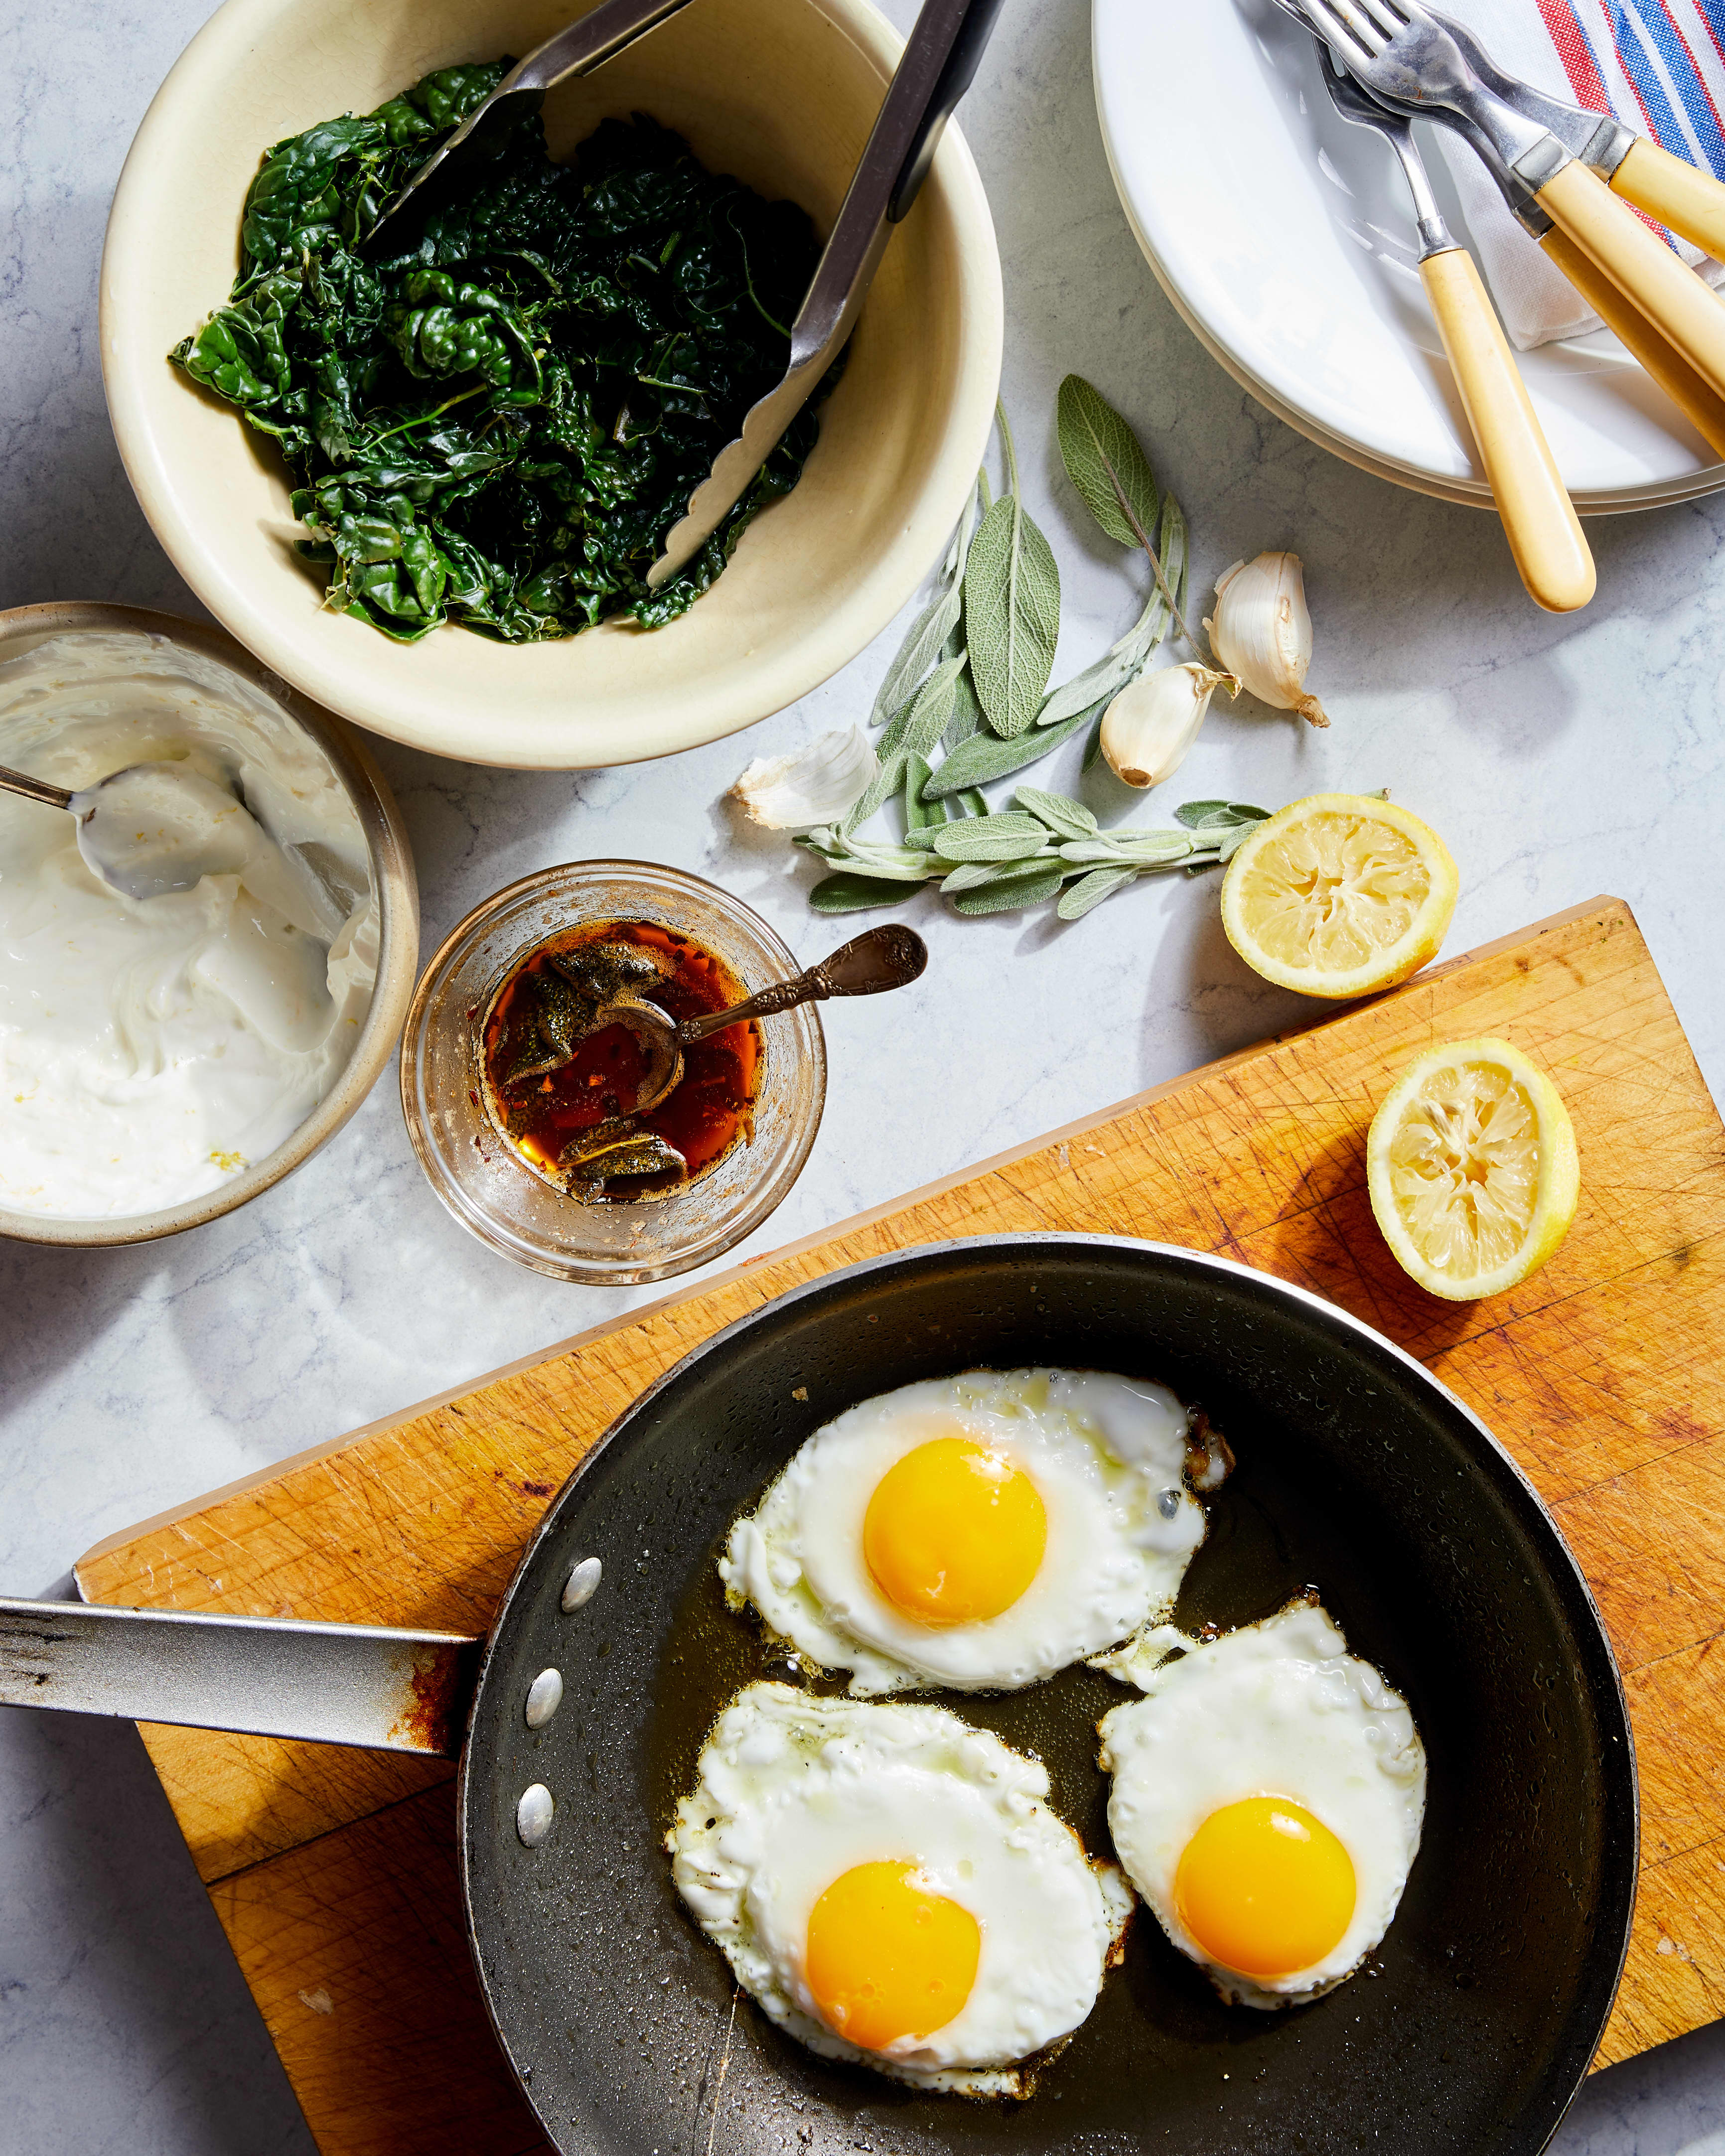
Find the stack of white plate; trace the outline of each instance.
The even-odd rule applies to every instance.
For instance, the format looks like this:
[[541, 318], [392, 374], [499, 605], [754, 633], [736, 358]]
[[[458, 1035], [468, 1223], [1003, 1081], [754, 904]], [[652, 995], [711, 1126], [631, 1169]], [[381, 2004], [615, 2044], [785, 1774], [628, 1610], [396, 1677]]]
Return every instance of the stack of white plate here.
[[[1312, 40], [1268, 0], [1094, 0], [1093, 66], [1102, 131], [1120, 198], [1152, 268], [1178, 311], [1213, 357], [1269, 408], [1322, 446], [1383, 478], [1439, 497], [1484, 507], [1491, 501], [1418, 275], [1416, 234], [1405, 184], [1383, 141], [1340, 120], [1327, 97]], [[1522, 372], [1560, 469], [1579, 511], [1600, 514], [1667, 505], [1725, 485], [1725, 466], [1608, 331], [1601, 331], [1519, 354]], [[1466, 244], [1467, 229], [1435, 143], [1426, 141], [1427, 160], [1453, 232]]]

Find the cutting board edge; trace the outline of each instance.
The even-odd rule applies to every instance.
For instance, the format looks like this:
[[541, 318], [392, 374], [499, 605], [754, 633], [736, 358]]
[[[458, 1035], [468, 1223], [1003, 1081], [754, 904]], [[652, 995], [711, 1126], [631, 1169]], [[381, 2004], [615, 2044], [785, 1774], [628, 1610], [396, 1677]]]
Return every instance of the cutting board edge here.
[[667, 1294], [373, 1420], [273, 1461], [254, 1471], [110, 1533], [79, 1555], [70, 1569], [80, 1598], [90, 1601], [83, 1568], [150, 1534], [470, 1395], [648, 1320], [685, 1301], [734, 1284], [763, 1267], [789, 1260], [860, 1232], [878, 1222], [1155, 1103], [1294, 1039], [1310, 1034], [1368, 1005], [1406, 997], [1471, 964], [1486, 960], [1606, 909], [1616, 908], [1636, 926], [1627, 901], [1603, 893], [1425, 969], [1384, 995], [1340, 1004], [1316, 1014], [1310, 1023], [1267, 1036], [1045, 1132], [837, 1222], [827, 1224], [783, 1246], [756, 1254], [717, 1272], [701, 1275]]

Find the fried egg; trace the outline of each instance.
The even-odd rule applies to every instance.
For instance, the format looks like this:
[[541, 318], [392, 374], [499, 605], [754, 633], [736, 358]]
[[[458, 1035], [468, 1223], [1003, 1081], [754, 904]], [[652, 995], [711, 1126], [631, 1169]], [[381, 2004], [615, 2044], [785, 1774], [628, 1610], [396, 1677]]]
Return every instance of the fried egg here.
[[[1426, 1789], [1425, 1753], [1407, 1704], [1371, 1666], [1350, 1655], [1342, 1632], [1316, 1601], [1301, 1601], [1268, 1620], [1204, 1643], [1164, 1633], [1107, 1665], [1142, 1686], [1146, 1697], [1112, 1710], [1100, 1724], [1102, 1768], [1113, 1776], [1107, 1815], [1117, 1854], [1173, 1944], [1206, 1969], [1224, 1999], [1266, 2010], [1301, 2004], [1334, 1988], [1355, 1971], [1392, 1922], [1420, 1843]], [[1152, 1669], [1143, 1666], [1175, 1641], [1185, 1651]]]
[[724, 1953], [739, 1984], [793, 2036], [822, 2056], [861, 2063], [910, 2085], [986, 2097], [1027, 2093], [1024, 2061], [1069, 2035], [1089, 2014], [1133, 1905], [1117, 1869], [1092, 1865], [1075, 1832], [1048, 1809], [1045, 1768], [942, 1707], [824, 1699], [764, 1681], [745, 1688], [721, 1717], [700, 1756], [696, 1789], [680, 1801], [667, 1841], [676, 1884], [696, 1922]]
[[[1004, 1373], [982, 1370], [912, 1384], [853, 1407], [806, 1440], [751, 1515], [736, 1523], [718, 1568], [733, 1604], [752, 1603], [768, 1625], [819, 1668], [850, 1670], [852, 1696], [865, 1698], [915, 1686], [969, 1690], [1020, 1688], [1117, 1643], [1171, 1610], [1189, 1560], [1205, 1533], [1204, 1517], [1184, 1477], [1194, 1418], [1163, 1386], [1098, 1373], [1038, 1369]], [[1192, 1454], [1200, 1486], [1211, 1487], [1224, 1452]]]

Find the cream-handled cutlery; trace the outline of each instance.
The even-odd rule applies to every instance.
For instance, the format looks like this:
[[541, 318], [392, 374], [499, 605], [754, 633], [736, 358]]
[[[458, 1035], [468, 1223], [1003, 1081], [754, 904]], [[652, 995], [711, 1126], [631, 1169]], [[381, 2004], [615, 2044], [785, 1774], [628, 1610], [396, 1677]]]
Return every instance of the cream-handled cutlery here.
[[[1628, 295], [1557, 227], [1527, 187], [1504, 165], [1487, 136], [1464, 120], [1456, 126], [1489, 172], [1511, 213], [1643, 368], [1674, 402], [1721, 459], [1725, 460], [1725, 399], [1706, 383]], [[1695, 243], [1717, 254], [1725, 244], [1725, 188], [1621, 125], [1613, 117], [1567, 105], [1498, 69], [1471, 32], [1442, 11], [1432, 8], [1433, 19], [1449, 31], [1475, 72], [1504, 100], [1550, 129], [1572, 153], [1628, 198], [1657, 214], [1651, 183], [1643, 187], [1636, 177], [1675, 164], [1696, 183], [1686, 197], [1692, 205], [1706, 204], [1706, 218], [1697, 212], [1686, 223], [1668, 219]], [[1645, 162], [1629, 156], [1638, 146], [1653, 153]]]
[[1382, 100], [1487, 141], [1499, 160], [1582, 256], [1625, 294], [1715, 393], [1725, 398], [1725, 311], [1716, 296], [1550, 129], [1499, 94], [1477, 71], [1452, 33], [1417, 0], [1294, 0], [1298, 14], [1359, 81]]
[[[1489, 137], [1464, 117], [1445, 115], [1486, 167], [1512, 215], [1653, 381], [1670, 397], [1722, 460], [1725, 460], [1725, 397], [1707, 383], [1637, 304], [1558, 228], [1529, 188], [1502, 162]], [[1605, 175], [1621, 167], [1626, 146], [1640, 141], [1612, 118], [1565, 106], [1494, 69], [1476, 40], [1450, 18], [1433, 10], [1434, 18], [1449, 29], [1476, 69], [1512, 103], [1534, 109], [1531, 116], [1563, 116], [1573, 136], [1572, 151]], [[1276, 4], [1313, 37], [1322, 55], [1330, 49], [1310, 27], [1299, 0], [1276, 0]], [[1383, 110], [1405, 119], [1419, 116], [1369, 91], [1364, 91]]]
[[1454, 240], [1443, 220], [1407, 119], [1380, 105], [1336, 61], [1321, 38], [1317, 42], [1331, 101], [1344, 119], [1382, 135], [1400, 162], [1413, 199], [1420, 244], [1420, 272], [1516, 564], [1530, 595], [1548, 611], [1568, 613], [1586, 605], [1596, 588], [1593, 557], [1472, 255]]
[[1435, 22], [1448, 32], [1478, 78], [1504, 101], [1548, 129], [1573, 156], [1595, 171], [1620, 195], [1716, 259], [1725, 262], [1725, 186], [1614, 118], [1568, 104], [1500, 69], [1475, 36], [1455, 19], [1435, 8], [1428, 10]]
[[1531, 192], [1498, 160], [1489, 141], [1468, 132], [1467, 138], [1491, 176], [1512, 214], [1650, 376], [1675, 403], [1722, 460], [1725, 460], [1725, 403], [1643, 314], [1637, 305], [1557, 228]]

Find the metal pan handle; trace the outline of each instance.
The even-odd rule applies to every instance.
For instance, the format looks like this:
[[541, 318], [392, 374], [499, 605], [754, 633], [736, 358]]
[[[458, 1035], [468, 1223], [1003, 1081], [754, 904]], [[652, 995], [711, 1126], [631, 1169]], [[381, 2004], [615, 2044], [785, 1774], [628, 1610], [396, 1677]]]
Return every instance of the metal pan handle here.
[[460, 1635], [199, 1613], [0, 1598], [0, 1705], [63, 1710], [451, 1758], [460, 1750], [483, 1641]]

